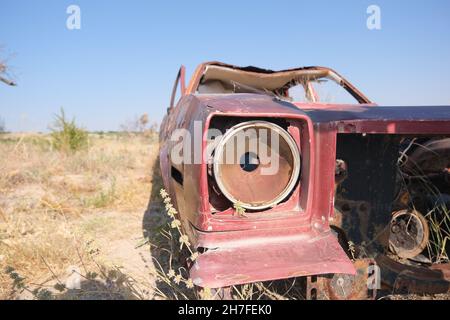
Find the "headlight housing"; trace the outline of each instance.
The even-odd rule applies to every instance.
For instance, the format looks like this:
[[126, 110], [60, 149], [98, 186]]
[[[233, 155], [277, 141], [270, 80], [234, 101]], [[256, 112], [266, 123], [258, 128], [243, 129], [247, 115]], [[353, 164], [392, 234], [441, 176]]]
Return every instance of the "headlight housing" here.
[[220, 190], [227, 199], [233, 203], [239, 202], [243, 208], [254, 210], [260, 210], [273, 207], [285, 199], [292, 191], [297, 183], [300, 172], [300, 154], [296, 142], [286, 130], [271, 122], [255, 120], [241, 123], [230, 128], [223, 136], [217, 145], [214, 154], [214, 174], [215, 180]]

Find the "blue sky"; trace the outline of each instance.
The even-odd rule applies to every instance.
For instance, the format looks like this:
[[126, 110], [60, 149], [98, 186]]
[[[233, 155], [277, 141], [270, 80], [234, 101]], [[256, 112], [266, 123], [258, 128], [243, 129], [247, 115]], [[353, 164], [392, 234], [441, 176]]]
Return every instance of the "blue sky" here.
[[[201, 61], [216, 60], [244, 66], [251, 65], [274, 69], [282, 69], [307, 65], [322, 65], [334, 68], [364, 92], [372, 100], [382, 105], [403, 105], [450, 104], [450, 1], [377, 1], [202, 1], [161, 1], [43, 0], [39, 1], [0, 0], [0, 44], [5, 47], [1, 56], [11, 56], [9, 61], [19, 86], [12, 88], [0, 83], [0, 117], [4, 119], [8, 131], [45, 131], [53, 116], [61, 106], [82, 125], [89, 130], [116, 130], [123, 123], [146, 111], [154, 121], [160, 121], [168, 105], [171, 88], [179, 66], [186, 65], [188, 77]], [[67, 30], [66, 25], [66, 9], [71, 3], [81, 7], [81, 30]], [[366, 26], [367, 8], [371, 3], [381, 7], [381, 30], [368, 30]]]

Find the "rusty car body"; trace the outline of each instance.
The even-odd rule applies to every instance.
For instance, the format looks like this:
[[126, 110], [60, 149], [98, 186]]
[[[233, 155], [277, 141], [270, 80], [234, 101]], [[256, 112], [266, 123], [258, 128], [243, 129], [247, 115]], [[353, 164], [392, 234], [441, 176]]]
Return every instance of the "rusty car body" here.
[[[445, 255], [433, 260], [424, 250], [432, 243], [428, 218], [429, 202], [423, 190], [410, 191], [416, 180], [433, 179], [440, 194], [449, 194], [450, 106], [395, 107], [378, 106], [334, 70], [322, 67], [307, 67], [278, 71], [249, 67], [239, 67], [218, 62], [209, 62], [199, 65], [187, 86], [185, 82], [185, 68], [181, 67], [174, 86], [170, 105], [160, 128], [160, 165], [164, 185], [177, 209], [184, 230], [200, 255], [190, 268], [190, 275], [196, 286], [218, 288], [253, 282], [300, 277], [307, 279], [307, 297], [349, 299], [373, 296], [367, 285], [376, 267], [380, 274], [382, 287], [413, 292], [448, 292], [450, 287], [450, 272]], [[215, 163], [219, 147], [225, 148], [225, 139], [244, 127], [267, 127], [284, 144], [277, 155], [281, 170], [278, 174], [261, 177], [259, 154], [240, 153], [241, 163], [226, 166]], [[336, 102], [318, 93], [318, 87], [324, 83], [331, 84], [347, 96], [341, 101]], [[182, 155], [183, 161], [173, 161], [174, 149], [188, 135], [195, 137], [177, 151]], [[217, 139], [208, 132], [216, 128], [225, 134]], [[293, 99], [293, 89], [300, 91], [300, 99]], [[447, 203], [449, 198], [439, 197], [440, 205]], [[442, 225], [443, 239], [449, 233]], [[448, 249], [444, 241], [441, 254]], [[199, 149], [200, 157], [193, 151]]]

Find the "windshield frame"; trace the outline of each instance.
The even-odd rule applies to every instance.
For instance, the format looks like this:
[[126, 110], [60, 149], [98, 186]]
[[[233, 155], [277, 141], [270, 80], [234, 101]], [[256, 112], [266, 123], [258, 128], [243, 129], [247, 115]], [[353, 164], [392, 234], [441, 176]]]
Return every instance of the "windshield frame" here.
[[[373, 104], [370, 100], [343, 77], [330, 68], [322, 67], [305, 67], [276, 71], [251, 67], [239, 67], [218, 62], [211, 62], [202, 64], [198, 67], [191, 80], [187, 89], [187, 94], [200, 94], [199, 89], [207, 81], [216, 80], [228, 82], [230, 86], [232, 82], [241, 84], [243, 86], [255, 88], [255, 93], [259, 93], [263, 94], [265, 92], [270, 95], [275, 94], [278, 98], [289, 101], [288, 95], [280, 93], [280, 89], [285, 89], [291, 87], [290, 82], [304, 77], [306, 83], [315, 79], [326, 78], [333, 81], [345, 90], [360, 104]], [[267, 88], [263, 86], [246, 83], [241, 79], [246, 79], [248, 83], [250, 78], [259, 84], [263, 83], [269, 79], [269, 81], [281, 83], [284, 81], [283, 85]], [[320, 103], [317, 98], [313, 99], [314, 95], [308, 94], [312, 103], [316, 102]]]

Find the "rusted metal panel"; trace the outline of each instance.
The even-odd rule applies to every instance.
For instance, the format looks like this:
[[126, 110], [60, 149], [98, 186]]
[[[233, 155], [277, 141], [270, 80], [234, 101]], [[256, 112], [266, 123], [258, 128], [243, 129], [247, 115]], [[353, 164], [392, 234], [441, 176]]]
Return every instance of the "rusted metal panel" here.
[[337, 147], [337, 159], [342, 159], [348, 166], [348, 176], [340, 185], [337, 190], [336, 207], [343, 215], [341, 227], [346, 230], [350, 240], [359, 245], [363, 244], [372, 250], [378, 252], [387, 247], [387, 233], [391, 215], [385, 213], [392, 213], [392, 205], [394, 198], [396, 164], [398, 157], [398, 137], [387, 135], [369, 135], [364, 137], [357, 134], [344, 134], [338, 136]]
[[355, 274], [355, 269], [331, 232], [318, 233], [311, 231], [285, 237], [264, 237], [235, 240], [215, 249], [211, 249], [200, 255], [191, 269], [191, 277], [196, 285], [214, 288], [259, 281], [305, 276], [314, 274], [335, 273]]
[[306, 283], [306, 300], [358, 300], [375, 299], [377, 292], [376, 286], [372, 289], [368, 288], [368, 284], [370, 283], [370, 266], [375, 266], [376, 264], [373, 259], [358, 259], [352, 263], [356, 270], [355, 274], [341, 274], [339, 273], [315, 276], [308, 276]]
[[446, 293], [450, 291], [450, 263], [435, 265], [429, 268], [402, 264], [391, 259], [384, 255], [380, 255], [375, 259], [382, 271], [381, 274], [382, 282], [387, 288], [391, 289], [395, 293], [404, 293], [431, 294]]
[[297, 103], [294, 104], [300, 108], [316, 123], [327, 123], [337, 127], [339, 133], [356, 133], [375, 134], [379, 133], [396, 134], [415, 134], [413, 133], [427, 134], [450, 133], [450, 106], [396, 107], [382, 106], [376, 107], [364, 105], [304, 105]]

